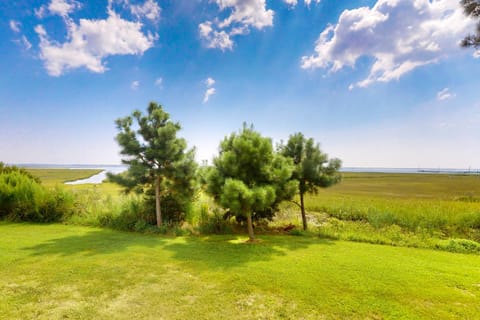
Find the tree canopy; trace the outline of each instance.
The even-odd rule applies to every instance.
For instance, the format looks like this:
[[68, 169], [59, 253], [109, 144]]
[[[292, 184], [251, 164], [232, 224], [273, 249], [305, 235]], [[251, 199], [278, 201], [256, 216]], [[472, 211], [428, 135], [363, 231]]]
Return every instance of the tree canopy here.
[[[462, 6], [466, 15], [475, 19], [480, 19], [480, 1], [476, 0], [462, 0], [461, 3]], [[480, 45], [480, 20], [476, 26], [475, 34], [471, 34], [466, 36], [461, 42], [461, 46], [466, 47], [473, 47], [477, 49]]]
[[300, 196], [300, 205], [304, 230], [308, 229], [304, 203], [304, 193], [317, 193], [319, 188], [325, 188], [337, 183], [341, 180], [341, 176], [338, 171], [341, 166], [341, 161], [337, 159], [328, 160], [328, 155], [322, 152], [319, 144], [316, 144], [312, 138], [306, 139], [302, 133], [297, 133], [290, 136], [286, 145], [280, 145], [280, 153], [291, 159], [295, 166], [291, 179], [298, 180], [298, 192]]
[[294, 194], [298, 184], [290, 179], [293, 169], [292, 161], [275, 152], [273, 148], [271, 139], [262, 136], [251, 127], [244, 125], [242, 130], [238, 133], [233, 133], [221, 142], [219, 154], [213, 161], [213, 167], [209, 170], [207, 178], [208, 183], [207, 191], [214, 197], [215, 201], [235, 214], [246, 218], [248, 231], [250, 240], [254, 240], [252, 218], [255, 214], [264, 212], [268, 210], [274, 210], [275, 205], [284, 199], [290, 199]]
[[[179, 124], [170, 120], [169, 114], [163, 110], [162, 106], [152, 101], [148, 107], [145, 115], [136, 109], [131, 116], [117, 119], [116, 124], [119, 131], [116, 138], [121, 148], [121, 154], [126, 157], [121, 161], [129, 166], [125, 173], [116, 175], [110, 174], [109, 179], [126, 187], [126, 191], [143, 191], [155, 189], [155, 206], [157, 227], [162, 225], [162, 208], [173, 207], [177, 211], [181, 211], [185, 205], [189, 203], [195, 190], [195, 176], [196, 164], [194, 158], [194, 149], [187, 150], [186, 140], [177, 137], [177, 133], [181, 128]], [[168, 201], [162, 207], [162, 199]]]

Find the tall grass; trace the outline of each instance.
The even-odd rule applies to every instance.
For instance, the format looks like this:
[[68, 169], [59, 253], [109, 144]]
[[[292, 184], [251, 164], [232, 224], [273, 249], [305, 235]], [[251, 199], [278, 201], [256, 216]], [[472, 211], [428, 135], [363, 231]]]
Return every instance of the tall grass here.
[[465, 235], [473, 229], [480, 229], [480, 207], [478, 203], [451, 200], [433, 199], [394, 199], [355, 197], [328, 196], [330, 197], [313, 196], [306, 199], [306, 207], [308, 211], [326, 213], [330, 216], [344, 221], [360, 221], [367, 222], [378, 229], [390, 225], [397, 225], [409, 231], [414, 231], [418, 229], [423, 229], [440, 232], [447, 236]]

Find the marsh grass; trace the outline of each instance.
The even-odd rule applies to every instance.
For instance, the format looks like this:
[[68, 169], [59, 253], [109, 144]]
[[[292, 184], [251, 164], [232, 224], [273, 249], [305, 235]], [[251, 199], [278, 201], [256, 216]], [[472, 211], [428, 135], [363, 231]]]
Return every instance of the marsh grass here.
[[46, 187], [47, 186], [51, 187], [56, 185], [63, 184], [66, 182], [74, 181], [88, 178], [101, 172], [101, 169], [48, 169], [28, 168], [24, 169], [29, 172], [34, 176], [38, 177]]

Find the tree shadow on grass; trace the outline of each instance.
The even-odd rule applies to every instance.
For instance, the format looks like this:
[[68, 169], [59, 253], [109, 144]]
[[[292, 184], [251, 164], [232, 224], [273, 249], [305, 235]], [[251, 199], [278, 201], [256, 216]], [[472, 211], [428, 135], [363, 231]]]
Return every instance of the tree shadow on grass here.
[[73, 235], [51, 239], [34, 246], [21, 248], [24, 250], [31, 251], [33, 256], [44, 255], [61, 255], [65, 256], [82, 254], [86, 256], [90, 256], [102, 254], [110, 254], [124, 251], [133, 246], [145, 247], [149, 248], [162, 247], [168, 238], [123, 232], [115, 231], [106, 229], [102, 230], [94, 230], [78, 235]]
[[245, 238], [234, 235], [221, 235], [195, 237], [195, 236], [175, 238], [165, 236], [147, 235], [115, 231], [107, 229], [96, 229], [77, 235], [69, 235], [47, 240], [37, 245], [23, 248], [23, 250], [30, 251], [32, 256], [51, 255], [58, 255], [65, 256], [78, 255], [91, 256], [117, 253], [126, 251], [131, 247], [136, 247], [152, 249], [150, 253], [153, 257], [158, 250], [166, 250], [172, 252], [172, 259], [182, 262], [195, 264], [202, 263], [209, 268], [217, 268], [226, 269], [256, 261], [267, 261], [277, 256], [285, 256], [290, 251], [304, 249], [312, 245], [333, 245], [333, 241], [311, 237], [281, 236], [261, 236], [261, 241], [254, 243], [247, 243]]
[[282, 236], [262, 236], [260, 241], [255, 243], [248, 243], [245, 238], [234, 236], [211, 236], [209, 237], [187, 237], [183, 243], [174, 243], [168, 244], [163, 248], [174, 253], [173, 258], [187, 263], [202, 263], [209, 268], [228, 269], [253, 262], [264, 261], [268, 261], [275, 257], [288, 255], [288, 252], [307, 248], [312, 245], [334, 245], [333, 241], [323, 239], [308, 237]]

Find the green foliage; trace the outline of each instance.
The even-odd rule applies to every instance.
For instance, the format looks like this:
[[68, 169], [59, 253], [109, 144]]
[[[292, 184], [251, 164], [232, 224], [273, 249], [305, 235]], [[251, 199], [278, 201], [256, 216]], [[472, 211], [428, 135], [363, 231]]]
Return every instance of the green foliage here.
[[312, 138], [306, 139], [302, 133], [297, 133], [290, 136], [286, 145], [279, 145], [280, 152], [286, 157], [292, 159], [295, 166], [291, 179], [299, 181], [298, 190], [300, 197], [300, 205], [304, 230], [307, 230], [307, 222], [304, 203], [304, 193], [317, 193], [319, 187], [324, 188], [329, 187], [337, 183], [341, 180], [341, 176], [338, 171], [341, 166], [341, 161], [337, 159], [328, 160], [328, 154], [323, 154], [318, 143], [317, 145]]
[[40, 178], [31, 174], [30, 172], [25, 169], [14, 166], [5, 165], [3, 162], [0, 162], [0, 174], [4, 174], [13, 172], [17, 172], [40, 184], [41, 182]]
[[[250, 219], [257, 213], [259, 218], [266, 212], [272, 214], [281, 201], [292, 197], [296, 188], [296, 182], [290, 180], [293, 167], [290, 160], [274, 152], [271, 140], [262, 136], [251, 127], [249, 128], [245, 125], [239, 133], [233, 133], [221, 142], [219, 156], [215, 158], [213, 167], [206, 172], [208, 184], [207, 190], [221, 206], [228, 209], [235, 215]], [[253, 239], [253, 229], [249, 223], [249, 235]]]
[[[125, 156], [122, 162], [129, 165], [129, 169], [124, 173], [117, 175], [109, 174], [109, 179], [125, 187], [126, 191], [134, 191], [147, 194], [147, 201], [156, 205], [155, 199], [160, 199], [160, 205], [157, 209], [157, 224], [161, 225], [163, 217], [170, 222], [183, 220], [184, 214], [195, 193], [196, 187], [194, 150], [186, 150], [187, 145], [185, 140], [177, 137], [177, 133], [181, 128], [179, 124], [171, 121], [169, 116], [158, 103], [151, 102], [148, 107], [146, 116], [137, 110], [130, 116], [116, 120], [117, 127], [119, 131], [116, 139], [121, 148], [121, 154]], [[168, 214], [164, 217], [160, 214], [163, 210]], [[166, 202], [162, 206], [162, 201]]]
[[[480, 2], [477, 0], [461, 0], [461, 4], [464, 10], [465, 15], [472, 18], [477, 19], [480, 17]], [[471, 47], [478, 48], [480, 45], [480, 22], [477, 22], [476, 31], [475, 29], [475, 34], [471, 34], [465, 37], [461, 42], [461, 46], [466, 47]]]
[[14, 168], [2, 166], [0, 173], [0, 219], [5, 219], [17, 221], [51, 222], [60, 221], [72, 215], [74, 208], [74, 198], [72, 194], [62, 189], [58, 188], [50, 190], [44, 187], [34, 178], [30, 174], [23, 170], [18, 170]]
[[233, 229], [231, 225], [228, 220], [227, 221], [219, 210], [213, 210], [213, 213], [210, 213], [208, 207], [204, 205], [201, 208], [200, 217], [198, 226], [201, 234], [229, 234], [233, 232]]
[[461, 239], [448, 239], [450, 240], [441, 241], [440, 243], [436, 244], [436, 248], [447, 251], [461, 253], [479, 253], [480, 255], [480, 243], [471, 240]]
[[292, 159], [295, 165], [292, 178], [299, 181], [299, 192], [303, 194], [308, 192], [317, 193], [319, 187], [324, 188], [329, 187], [337, 183], [341, 180], [341, 176], [338, 171], [342, 165], [340, 159], [328, 159], [328, 155], [321, 151], [319, 144], [316, 144], [312, 138], [306, 139], [302, 133], [297, 133], [290, 136], [286, 145], [281, 145], [279, 149], [284, 156]]

